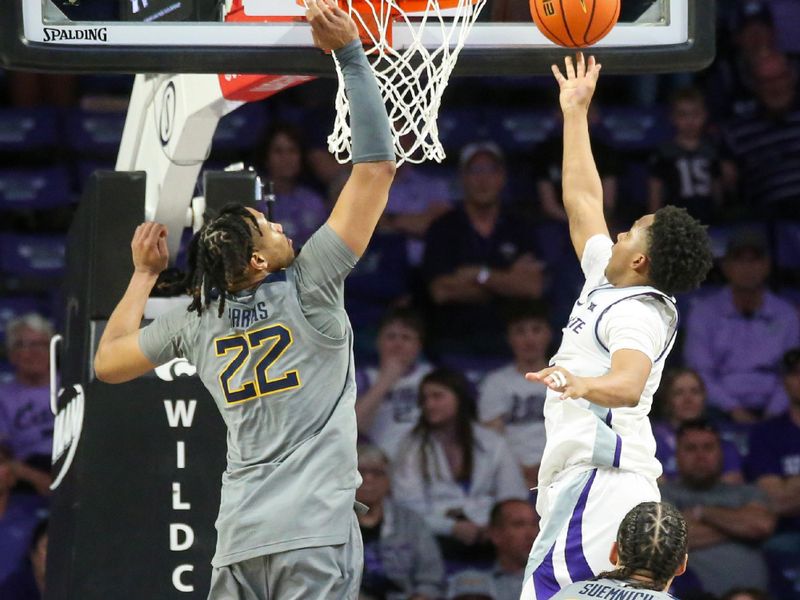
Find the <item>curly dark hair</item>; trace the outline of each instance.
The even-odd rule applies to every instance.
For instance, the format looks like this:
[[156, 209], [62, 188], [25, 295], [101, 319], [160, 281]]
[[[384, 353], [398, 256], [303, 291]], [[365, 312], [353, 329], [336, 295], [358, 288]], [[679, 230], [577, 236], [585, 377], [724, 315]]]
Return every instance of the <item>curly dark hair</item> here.
[[685, 209], [672, 206], [666, 206], [656, 211], [654, 221], [648, 231], [648, 255], [650, 262], [649, 280], [654, 287], [669, 295], [690, 291], [698, 287], [712, 267], [713, 259], [709, 238], [705, 226], [689, 215]]
[[188, 259], [188, 273], [184, 284], [193, 300], [187, 310], [196, 311], [200, 315], [218, 295], [219, 299], [218, 316], [222, 316], [225, 304], [224, 292], [228, 291], [232, 281], [239, 277], [244, 273], [253, 251], [253, 236], [255, 232], [261, 234], [255, 216], [241, 204], [229, 203], [222, 208], [218, 214], [208, 212], [204, 214], [204, 225], [193, 237], [189, 246]]
[[[618, 530], [617, 539], [620, 567], [612, 571], [602, 573], [593, 579], [611, 579], [629, 582], [632, 587], [662, 591], [684, 561], [687, 550], [687, 525], [680, 511], [668, 502], [643, 502], [631, 509], [622, 520]], [[647, 574], [652, 581], [630, 581], [632, 574]]]

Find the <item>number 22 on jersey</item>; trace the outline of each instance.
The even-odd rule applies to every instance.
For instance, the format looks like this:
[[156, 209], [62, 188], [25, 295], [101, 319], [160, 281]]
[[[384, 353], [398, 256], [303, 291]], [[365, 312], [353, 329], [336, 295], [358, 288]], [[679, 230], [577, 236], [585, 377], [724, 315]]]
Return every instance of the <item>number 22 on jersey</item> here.
[[[261, 396], [277, 393], [302, 386], [297, 370], [286, 371], [279, 377], [270, 378], [269, 369], [293, 343], [293, 338], [290, 330], [282, 324], [275, 324], [256, 330], [215, 339], [213, 344], [218, 358], [232, 354], [231, 358], [219, 375], [219, 382], [228, 404], [236, 404], [252, 400]], [[250, 354], [262, 356], [255, 364], [251, 378], [243, 380], [237, 389], [231, 389], [231, 379], [246, 364], [250, 365]]]

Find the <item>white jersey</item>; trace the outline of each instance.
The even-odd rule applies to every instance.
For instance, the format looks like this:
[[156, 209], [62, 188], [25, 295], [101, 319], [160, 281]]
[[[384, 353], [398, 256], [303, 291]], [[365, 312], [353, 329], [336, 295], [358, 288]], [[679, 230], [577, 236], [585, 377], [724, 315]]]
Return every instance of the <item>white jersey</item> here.
[[607, 280], [604, 273], [611, 256], [612, 241], [607, 236], [597, 235], [587, 241], [581, 263], [587, 281], [574, 305], [558, 351], [551, 362], [580, 377], [595, 377], [604, 375], [610, 370], [612, 353], [622, 349], [633, 349], [643, 352], [652, 362], [652, 368], [638, 404], [634, 407], [607, 409], [583, 399], [561, 400], [558, 392], [548, 390], [544, 413], [547, 440], [539, 476], [539, 486], [546, 486], [561, 472], [573, 468], [614, 467], [635, 472], [655, 480], [663, 471], [655, 456], [656, 446], [648, 417], [654, 394], [660, 383], [664, 361], [674, 342], [678, 321], [675, 299], [649, 286], [614, 287]]

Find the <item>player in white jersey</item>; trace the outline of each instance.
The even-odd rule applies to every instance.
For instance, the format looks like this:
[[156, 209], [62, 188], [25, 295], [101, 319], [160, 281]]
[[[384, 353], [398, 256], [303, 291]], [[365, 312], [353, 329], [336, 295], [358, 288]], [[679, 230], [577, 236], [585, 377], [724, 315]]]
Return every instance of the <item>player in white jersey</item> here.
[[667, 593], [674, 578], [683, 574], [687, 565], [687, 525], [680, 511], [670, 503], [644, 502], [634, 507], [624, 518], [619, 527], [616, 539], [611, 548], [609, 560], [617, 567], [612, 571], [603, 573], [589, 581], [575, 583], [557, 594], [553, 600], [580, 600], [591, 598], [613, 598], [617, 600], [669, 600], [674, 598]]
[[618, 234], [616, 244], [611, 240], [603, 213], [602, 187], [591, 151], [587, 113], [601, 68], [591, 56], [587, 64], [579, 54], [575, 65], [568, 56], [564, 76], [555, 65], [552, 70], [560, 87], [560, 102], [564, 117], [563, 202], [569, 218], [570, 235], [587, 281], [563, 331], [562, 344], [547, 369], [525, 375], [531, 381], [543, 382], [549, 387], [544, 410], [547, 441], [539, 473], [537, 509], [541, 517], [541, 531], [532, 548], [521, 596], [522, 600], [542, 600], [552, 597], [561, 588], [611, 569], [607, 552], [626, 513], [639, 502], [660, 500], [656, 479], [661, 473], [648, 416], [666, 357], [674, 341], [679, 318], [672, 294], [696, 288], [710, 269], [712, 258], [706, 229], [683, 210], [668, 206], [637, 220], [629, 231]]

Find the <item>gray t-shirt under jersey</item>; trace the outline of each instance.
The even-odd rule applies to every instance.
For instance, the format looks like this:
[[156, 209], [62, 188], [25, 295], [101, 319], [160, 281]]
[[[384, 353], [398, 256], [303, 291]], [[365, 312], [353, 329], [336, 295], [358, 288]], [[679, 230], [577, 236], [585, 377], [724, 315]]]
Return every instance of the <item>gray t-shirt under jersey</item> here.
[[352, 330], [343, 307], [343, 281], [358, 259], [327, 224], [311, 237], [294, 263], [284, 271], [272, 274], [255, 289], [226, 299], [225, 311], [220, 319], [216, 301], [200, 316], [181, 307], [166, 313], [141, 330], [139, 340], [142, 351], [156, 365], [183, 356], [196, 366], [198, 374], [211, 394], [227, 426], [227, 468], [222, 478], [221, 506], [216, 524], [218, 539], [213, 564], [216, 568], [258, 556], [294, 549], [345, 543], [348, 537], [356, 489], [360, 483], [356, 457], [355, 383], [352, 350]]
[[607, 579], [601, 579], [596, 581], [586, 582], [579, 582], [572, 584], [558, 592], [551, 600], [579, 600], [588, 599], [597, 600], [601, 599], [618, 600], [676, 600], [669, 593], [632, 587], [625, 582]]

